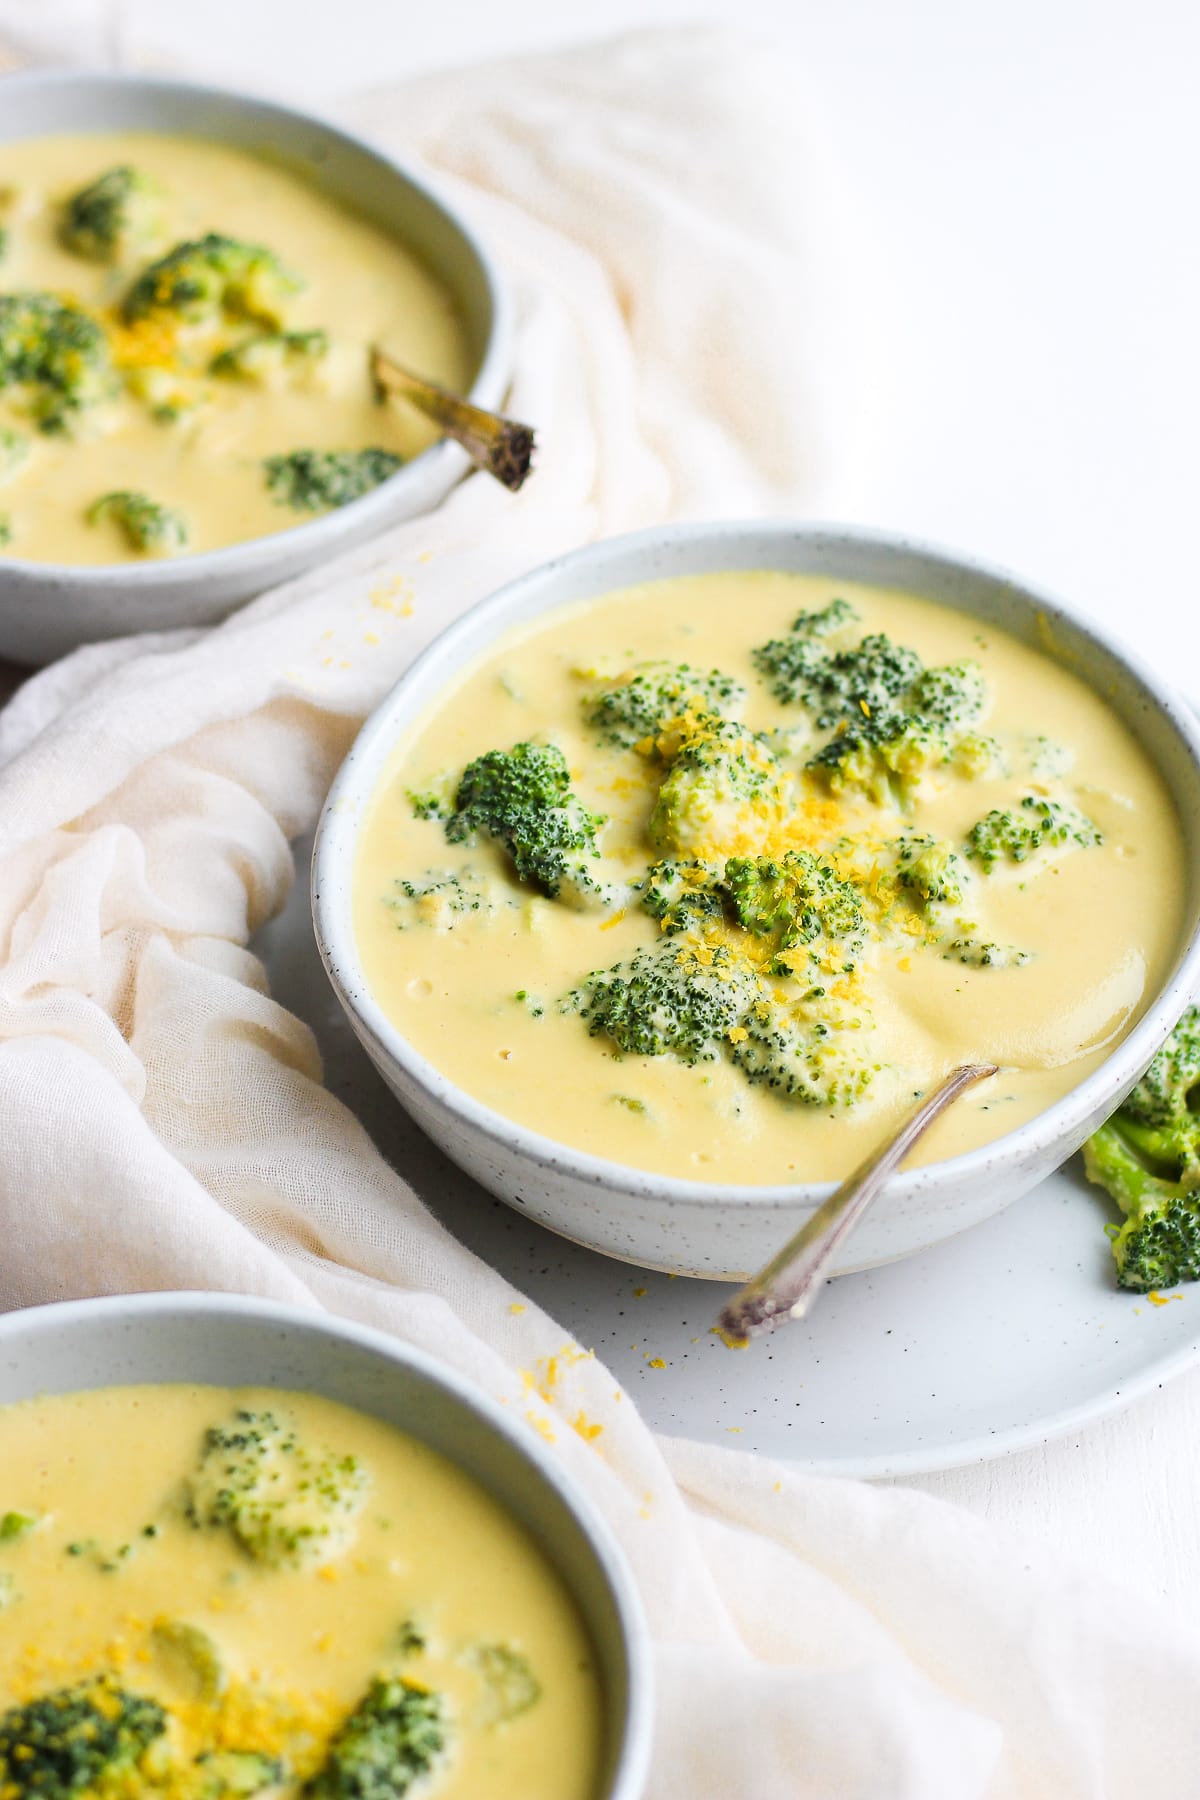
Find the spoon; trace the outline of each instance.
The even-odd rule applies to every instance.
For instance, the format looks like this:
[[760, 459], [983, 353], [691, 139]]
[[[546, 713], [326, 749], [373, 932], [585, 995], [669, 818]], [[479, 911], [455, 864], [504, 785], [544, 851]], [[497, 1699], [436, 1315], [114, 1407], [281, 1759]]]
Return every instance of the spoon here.
[[371, 370], [375, 381], [384, 394], [401, 396], [435, 423], [464, 448], [476, 466], [492, 475], [511, 491], [518, 492], [530, 472], [536, 439], [533, 428], [476, 406], [435, 383], [409, 371], [376, 346], [371, 350]]
[[929, 1126], [965, 1089], [998, 1072], [995, 1063], [978, 1063], [957, 1066], [843, 1182], [766, 1266], [734, 1295], [720, 1314], [719, 1329], [729, 1338], [740, 1340], [765, 1334], [788, 1320], [804, 1317], [813, 1304], [835, 1255], [883, 1188], [885, 1181]]

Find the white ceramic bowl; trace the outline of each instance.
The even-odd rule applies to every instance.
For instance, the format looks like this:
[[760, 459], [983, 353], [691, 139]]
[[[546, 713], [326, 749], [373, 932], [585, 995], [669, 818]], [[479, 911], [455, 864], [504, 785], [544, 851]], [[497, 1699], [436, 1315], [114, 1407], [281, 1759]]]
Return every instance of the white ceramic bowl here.
[[186, 1292], [84, 1300], [38, 1307], [0, 1315], [0, 1405], [38, 1395], [130, 1384], [179, 1382], [228, 1387], [267, 1385], [316, 1393], [384, 1420], [439, 1452], [470, 1476], [523, 1525], [563, 1579], [590, 1634], [599, 1663], [606, 1715], [603, 1774], [595, 1800], [640, 1800], [646, 1780], [652, 1738], [653, 1676], [647, 1628], [627, 1567], [604, 1522], [564, 1478], [533, 1432], [514, 1425], [501, 1408], [443, 1366], [382, 1332], [249, 1297]]
[[739, 1280], [765, 1263], [831, 1191], [830, 1185], [721, 1186], [642, 1172], [555, 1142], [490, 1110], [449, 1080], [411, 1046], [375, 1001], [364, 978], [351, 924], [351, 873], [360, 820], [393, 744], [464, 667], [510, 628], [565, 604], [657, 578], [756, 568], [808, 572], [906, 590], [994, 624], [1073, 668], [1123, 717], [1161, 772], [1176, 802], [1186, 838], [1185, 928], [1168, 981], [1128, 1036], [1076, 1089], [1041, 1115], [993, 1143], [953, 1159], [900, 1172], [851, 1239], [838, 1273], [913, 1254], [991, 1216], [1024, 1193], [1072, 1154], [1129, 1091], [1200, 984], [1200, 734], [1189, 708], [1131, 656], [1044, 595], [998, 571], [923, 545], [863, 530], [782, 523], [683, 525], [602, 542], [539, 568], [475, 607], [431, 644], [367, 722], [333, 785], [318, 834], [313, 865], [313, 907], [319, 949], [350, 1022], [380, 1072], [412, 1115], [450, 1157], [491, 1192], [562, 1235], [623, 1260], [682, 1274]]
[[[53, 71], [0, 76], [0, 143], [48, 134], [130, 130], [189, 134], [283, 157], [318, 188], [410, 246], [441, 281], [460, 309], [476, 373], [468, 397], [485, 408], [501, 405], [511, 372], [513, 343], [510, 309], [499, 276], [484, 247], [447, 203], [387, 154], [337, 126], [274, 102], [195, 84], [116, 74]], [[177, 559], [96, 566], [58, 565], [0, 556], [0, 655], [28, 664], [43, 663], [85, 643], [141, 631], [211, 624], [251, 597], [383, 529], [432, 509], [464, 473], [469, 461], [458, 445], [442, 439], [360, 500], [275, 535]]]

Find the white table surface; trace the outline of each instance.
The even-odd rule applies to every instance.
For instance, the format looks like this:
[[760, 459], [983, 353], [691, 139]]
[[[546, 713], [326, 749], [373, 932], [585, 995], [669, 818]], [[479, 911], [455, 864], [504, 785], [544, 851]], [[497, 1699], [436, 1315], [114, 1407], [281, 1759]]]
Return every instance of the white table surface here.
[[[1199, 635], [1189, 524], [1197, 508], [1196, 420], [1200, 417], [1200, 240], [1195, 216], [1200, 127], [1194, 80], [1200, 57], [1200, 10], [1189, 0], [1010, 0], [1002, 7], [948, 0], [582, 0], [449, 0], [417, 11], [394, 0], [343, 0], [326, 8], [269, 0], [123, 0], [125, 26], [174, 57], [317, 100], [412, 70], [517, 48], [539, 48], [637, 25], [719, 17], [786, 39], [801, 53], [811, 90], [796, 102], [815, 107], [835, 136], [870, 232], [892, 351], [891, 425], [861, 513], [867, 521], [927, 535], [1012, 565], [1118, 631], [1183, 684], [1200, 690]], [[1081, 1435], [989, 1464], [910, 1483], [1062, 1547], [1064, 1553], [1188, 1609], [1200, 1572], [1200, 1371]]]

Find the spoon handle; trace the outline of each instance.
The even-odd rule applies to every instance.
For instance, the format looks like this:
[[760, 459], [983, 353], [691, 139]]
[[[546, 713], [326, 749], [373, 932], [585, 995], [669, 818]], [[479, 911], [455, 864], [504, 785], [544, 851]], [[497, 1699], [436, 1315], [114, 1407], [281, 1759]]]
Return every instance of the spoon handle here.
[[404, 398], [461, 445], [478, 467], [490, 473], [512, 492], [518, 491], [530, 473], [536, 440], [533, 428], [476, 406], [444, 388], [404, 368], [377, 347], [371, 353], [372, 374], [380, 390]]
[[932, 1122], [968, 1087], [998, 1072], [995, 1064], [983, 1063], [957, 1066], [873, 1153], [845, 1180], [766, 1266], [734, 1295], [721, 1314], [719, 1328], [730, 1337], [741, 1339], [766, 1333], [787, 1320], [803, 1317], [809, 1309], [837, 1252], [882, 1189], [884, 1183]]

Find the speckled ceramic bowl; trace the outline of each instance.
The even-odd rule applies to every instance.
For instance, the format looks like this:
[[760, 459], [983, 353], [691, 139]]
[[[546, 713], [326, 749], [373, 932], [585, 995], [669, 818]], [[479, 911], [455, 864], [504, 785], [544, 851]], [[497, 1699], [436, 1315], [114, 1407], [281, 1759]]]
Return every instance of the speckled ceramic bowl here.
[[[189, 134], [283, 157], [315, 186], [410, 246], [442, 282], [460, 309], [476, 371], [468, 398], [492, 409], [502, 402], [512, 367], [513, 343], [510, 312], [501, 281], [484, 247], [455, 212], [420, 179], [384, 153], [340, 128], [271, 101], [193, 84], [128, 75], [56, 71], [0, 76], [0, 143], [54, 133], [135, 130]], [[469, 462], [458, 445], [442, 439], [360, 500], [275, 535], [175, 559], [99, 566], [56, 565], [0, 555], [0, 655], [27, 664], [44, 663], [84, 643], [143, 631], [212, 624], [248, 599], [396, 523], [433, 509], [465, 472]]]
[[313, 1392], [381, 1419], [420, 1440], [461, 1468], [521, 1523], [560, 1574], [587, 1627], [598, 1659], [605, 1704], [604, 1772], [596, 1800], [641, 1800], [652, 1741], [653, 1677], [646, 1623], [623, 1558], [603, 1521], [567, 1481], [535, 1433], [512, 1422], [498, 1405], [434, 1360], [379, 1331], [250, 1297], [187, 1292], [82, 1300], [16, 1311], [0, 1316], [0, 1405], [38, 1395], [126, 1384], [181, 1382], [217, 1386], [270, 1386]]
[[762, 568], [811, 573], [905, 590], [987, 621], [1071, 667], [1125, 720], [1163, 776], [1177, 806], [1186, 840], [1185, 924], [1170, 976], [1132, 1031], [1076, 1089], [1038, 1117], [982, 1149], [898, 1174], [849, 1242], [839, 1273], [917, 1252], [987, 1218], [1023, 1194], [1069, 1157], [1132, 1087], [1200, 983], [1200, 734], [1192, 714], [1167, 687], [1123, 650], [1044, 595], [996, 570], [919, 544], [862, 530], [772, 523], [680, 526], [599, 543], [540, 568], [485, 600], [439, 637], [405, 675], [364, 727], [333, 786], [318, 835], [313, 864], [313, 906], [318, 943], [333, 985], [361, 1042], [397, 1096], [444, 1151], [488, 1190], [549, 1227], [600, 1252], [679, 1274], [739, 1279], [763, 1265], [831, 1191], [829, 1184], [724, 1187], [644, 1172], [559, 1144], [485, 1107], [424, 1059], [387, 1018], [365, 982], [351, 924], [351, 867], [363, 812], [397, 736], [428, 709], [461, 669], [509, 629], [559, 606], [658, 578]]

